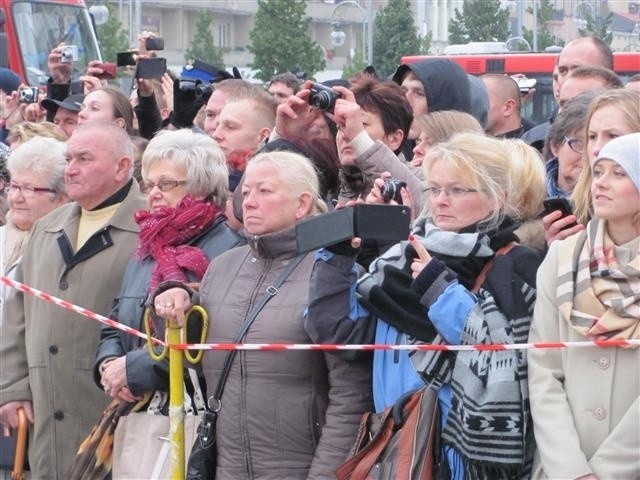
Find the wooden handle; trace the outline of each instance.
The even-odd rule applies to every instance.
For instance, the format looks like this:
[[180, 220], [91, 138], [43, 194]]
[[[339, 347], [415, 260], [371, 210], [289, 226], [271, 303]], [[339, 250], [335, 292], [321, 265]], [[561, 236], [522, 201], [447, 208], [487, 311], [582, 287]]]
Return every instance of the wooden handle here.
[[16, 447], [14, 462], [14, 468], [11, 474], [12, 480], [25, 480], [24, 467], [27, 445], [27, 440], [28, 422], [23, 408], [19, 408], [17, 411], [18, 419], [18, 423]]

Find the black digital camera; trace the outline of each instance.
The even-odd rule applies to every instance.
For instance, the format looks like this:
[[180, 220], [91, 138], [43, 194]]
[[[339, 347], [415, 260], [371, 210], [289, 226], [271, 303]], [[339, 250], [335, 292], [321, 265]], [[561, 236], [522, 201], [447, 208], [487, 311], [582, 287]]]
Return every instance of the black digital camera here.
[[399, 204], [403, 204], [401, 194], [401, 189], [407, 186], [406, 182], [402, 181], [392, 178], [385, 180], [385, 182], [381, 189], [382, 199], [387, 202], [394, 200]]
[[28, 87], [23, 87], [18, 90], [18, 97], [19, 103], [28, 104], [37, 103], [39, 95], [39, 91], [38, 87], [26, 86]]
[[321, 110], [332, 113], [337, 99], [341, 98], [341, 94], [335, 90], [331, 88], [318, 83], [313, 83], [310, 88], [309, 104]]
[[199, 80], [195, 79], [187, 78], [181, 78], [179, 82], [179, 90], [184, 93], [193, 92], [195, 99], [208, 99], [211, 95], [213, 91], [213, 85], [210, 83], [204, 83]]

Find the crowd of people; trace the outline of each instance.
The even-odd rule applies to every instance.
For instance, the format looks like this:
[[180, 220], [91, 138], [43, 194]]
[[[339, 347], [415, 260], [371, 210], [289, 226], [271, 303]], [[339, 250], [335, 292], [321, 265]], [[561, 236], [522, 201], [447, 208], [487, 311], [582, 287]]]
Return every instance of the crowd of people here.
[[[211, 69], [208, 92], [180, 87], [183, 80], [170, 73], [156, 79], [135, 79], [130, 96], [99, 79], [98, 63], [90, 62], [79, 92], [57, 45], [50, 53], [46, 99], [34, 104], [19, 103], [20, 78], [0, 68], [0, 274], [143, 331], [145, 311], [151, 309], [151, 335], [164, 339], [165, 319], [181, 323], [192, 305], [202, 305], [210, 318], [205, 343], [234, 343], [274, 343], [490, 345], [535, 342], [640, 340], [640, 90], [634, 77], [626, 84], [614, 73], [611, 49], [598, 38], [585, 37], [570, 41], [559, 54], [553, 77], [557, 107], [549, 121], [536, 126], [521, 115], [526, 99], [513, 78], [495, 73], [474, 78], [445, 56], [399, 66], [391, 79], [381, 79], [371, 68], [351, 79], [317, 84], [288, 72], [275, 76], [265, 88]], [[613, 347], [447, 351], [443, 350], [239, 351], [233, 359], [218, 406], [216, 479], [332, 478], [351, 451], [363, 412], [382, 412], [410, 391], [428, 386], [436, 390], [440, 413], [434, 479], [577, 479], [640, 478], [640, 349], [635, 342]], [[110, 402], [143, 409], [153, 392], [168, 391], [168, 366], [151, 358], [143, 340], [7, 286], [0, 286], [0, 422], [6, 431], [16, 428], [21, 408], [29, 421], [29, 466], [33, 479], [68, 479], [79, 447]], [[410, 210], [410, 237], [397, 242], [357, 237], [319, 243], [320, 250], [300, 251], [298, 225], [358, 204], [403, 205]], [[211, 396], [225, 370], [226, 351], [207, 351], [198, 369], [198, 387]], [[6, 452], [14, 440], [2, 437], [0, 445]], [[189, 323], [186, 339], [200, 338]]]

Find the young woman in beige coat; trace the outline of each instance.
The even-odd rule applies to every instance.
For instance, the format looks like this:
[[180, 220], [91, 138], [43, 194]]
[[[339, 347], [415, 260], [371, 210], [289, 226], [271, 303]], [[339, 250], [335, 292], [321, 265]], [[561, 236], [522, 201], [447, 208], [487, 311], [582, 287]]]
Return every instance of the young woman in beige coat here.
[[[593, 216], [584, 230], [566, 239], [553, 243], [538, 273], [538, 295], [530, 336], [530, 342], [578, 341], [640, 338], [640, 163], [640, 132], [619, 137], [606, 144], [590, 164]], [[595, 347], [529, 351], [529, 389], [536, 441], [538, 449], [534, 465], [533, 478], [589, 479], [640, 479], [640, 350], [637, 346], [601, 348]]]

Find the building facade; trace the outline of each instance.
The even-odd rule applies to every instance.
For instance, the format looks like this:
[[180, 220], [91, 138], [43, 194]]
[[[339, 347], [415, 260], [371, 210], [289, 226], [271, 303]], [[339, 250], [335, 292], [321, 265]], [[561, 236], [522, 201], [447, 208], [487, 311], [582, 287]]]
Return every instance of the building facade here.
[[[225, 64], [246, 67], [252, 62], [252, 54], [248, 51], [249, 37], [258, 7], [257, 0], [184, 0], [178, 3], [171, 0], [112, 0], [124, 28], [130, 32], [132, 46], [137, 32], [145, 30], [154, 31], [165, 38], [166, 49], [164, 53], [171, 65], [184, 64], [184, 54], [192, 38], [199, 13], [205, 9], [213, 11], [215, 15], [211, 29], [215, 44], [224, 49]], [[307, 14], [311, 18], [310, 35], [324, 50], [328, 70], [341, 71], [355, 51], [357, 45], [368, 44], [367, 28], [378, 11], [387, 4], [387, 0], [307, 0]], [[584, 27], [586, 14], [596, 18], [605, 16], [609, 11], [614, 14], [611, 30], [613, 34], [612, 47], [614, 51], [640, 51], [640, 0], [552, 0], [554, 7], [554, 19], [546, 25], [551, 33], [566, 42], [579, 36], [578, 29]], [[456, 9], [462, 9], [463, 0], [411, 0], [414, 12], [415, 26], [420, 35], [432, 34], [431, 53], [440, 54], [448, 44], [448, 25]], [[534, 29], [534, 16], [531, 11], [536, 0], [502, 0], [503, 6], [509, 9], [513, 37], [519, 37], [518, 26]], [[332, 33], [337, 31], [344, 32], [343, 45], [336, 45]], [[403, 52], [410, 55], [418, 52]]]

